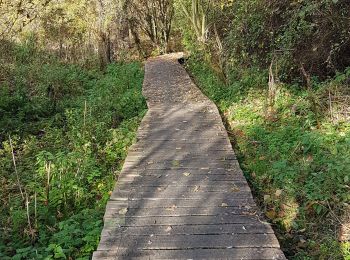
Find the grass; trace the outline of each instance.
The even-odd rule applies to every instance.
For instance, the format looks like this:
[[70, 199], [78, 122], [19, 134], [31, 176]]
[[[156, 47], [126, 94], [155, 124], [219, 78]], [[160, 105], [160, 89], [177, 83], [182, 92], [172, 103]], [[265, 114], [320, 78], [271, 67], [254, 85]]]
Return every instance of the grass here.
[[[265, 214], [270, 220], [278, 234], [281, 243], [288, 258], [293, 259], [350, 259], [349, 243], [338, 243], [338, 230], [344, 216], [349, 212], [350, 188], [350, 125], [347, 121], [332, 123], [326, 112], [322, 111], [321, 125], [317, 129], [316, 118], [310, 103], [309, 93], [300, 86], [291, 86], [280, 84], [272, 119], [267, 117], [266, 108], [267, 98], [268, 72], [254, 68], [242, 70], [231, 71], [229, 77], [231, 83], [226, 85], [220, 81], [215, 73], [199, 58], [191, 58], [187, 64], [187, 68], [202, 91], [216, 103], [220, 109], [229, 131], [233, 133], [234, 145], [238, 154], [241, 166], [255, 193], [258, 201]], [[320, 95], [336, 83], [340, 87], [344, 85], [345, 74], [339, 74], [336, 79], [317, 84], [314, 95]]]
[[[0, 98], [0, 178], [1, 188], [0, 199], [2, 206], [0, 217], [0, 259], [89, 259], [98, 244], [103, 224], [102, 220], [106, 203], [129, 147], [134, 142], [136, 129], [147, 107], [141, 93], [143, 71], [140, 63], [118, 64], [111, 64], [104, 73], [92, 67], [88, 69], [78, 65], [64, 64], [54, 57], [35, 48], [33, 44], [17, 45], [7, 42], [2, 44], [4, 49], [0, 51], [1, 71], [0, 88], [2, 94]], [[14, 156], [19, 179], [16, 178], [13, 157]], [[24, 194], [24, 199], [20, 193], [20, 186]]]

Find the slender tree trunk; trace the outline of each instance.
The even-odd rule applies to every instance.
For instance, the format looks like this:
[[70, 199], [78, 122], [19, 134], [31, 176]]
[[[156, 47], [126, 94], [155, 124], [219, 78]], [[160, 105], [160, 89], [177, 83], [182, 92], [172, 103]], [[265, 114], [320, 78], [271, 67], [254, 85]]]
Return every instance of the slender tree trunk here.
[[111, 61], [111, 43], [109, 35], [109, 33], [104, 32], [100, 31], [99, 34], [98, 53], [100, 62], [100, 66], [101, 70], [104, 70], [106, 67]]

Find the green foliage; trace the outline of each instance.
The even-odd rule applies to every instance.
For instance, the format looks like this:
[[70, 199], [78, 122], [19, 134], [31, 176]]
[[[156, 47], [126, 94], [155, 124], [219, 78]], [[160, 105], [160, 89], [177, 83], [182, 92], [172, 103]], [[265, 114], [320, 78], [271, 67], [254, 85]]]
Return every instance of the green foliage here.
[[[295, 86], [280, 85], [276, 101], [275, 114], [273, 118], [266, 117], [266, 105], [267, 71], [255, 69], [231, 70], [232, 83], [227, 85], [221, 82], [212, 70], [198, 58], [191, 58], [187, 67], [201, 88], [218, 106], [227, 121], [229, 127], [234, 134], [236, 148], [244, 171], [258, 196], [267, 216], [279, 229], [284, 235], [281, 242], [288, 249], [287, 256], [297, 259], [309, 259], [309, 257], [317, 259], [339, 259], [350, 256], [346, 248], [346, 243], [340, 244], [336, 235], [336, 224], [342, 216], [350, 199], [349, 195], [350, 163], [350, 127], [349, 122], [340, 122], [336, 124], [332, 124], [327, 114], [323, 113], [320, 129], [315, 127], [315, 116], [312, 110], [307, 91]], [[332, 80], [317, 85], [315, 95], [320, 97], [336, 83], [340, 89], [348, 71], [337, 76]]]
[[[136, 63], [124, 64], [111, 64], [104, 73], [93, 69], [87, 70], [79, 66], [62, 63], [54, 57], [37, 50], [34, 46], [22, 45], [12, 45], [8, 43], [11, 47], [3, 54], [13, 58], [7, 60], [0, 56], [5, 65], [1, 67], [3, 78], [0, 84], [1, 93], [6, 93], [0, 97], [1, 128], [0, 135], [1, 142], [0, 149], [0, 181], [2, 188], [0, 199], [3, 206], [0, 218], [0, 259], [82, 259], [88, 259], [97, 246], [101, 230], [104, 207], [127, 152], [128, 147], [134, 142], [136, 129], [147, 107], [141, 93], [143, 74], [140, 64]], [[19, 180], [19, 185], [14, 172], [12, 157], [12, 147], [14, 152]], [[18, 185], [24, 190], [28, 199], [28, 208], [21, 197]], [[13, 147], [9, 144], [10, 135]]]
[[206, 19], [207, 19], [206, 15], [204, 8], [204, 4], [202, 1], [198, 0], [192, 0], [191, 7], [191, 11], [187, 10], [187, 8], [184, 4], [184, 3], [180, 2], [180, 4], [184, 13], [189, 21], [190, 21], [192, 25], [192, 29], [193, 29], [197, 37], [198, 42], [202, 44], [204, 44], [206, 40], [207, 23]]
[[234, 135], [236, 148], [241, 158], [241, 164], [258, 195], [267, 217], [277, 225], [282, 235], [281, 242], [287, 250], [287, 254], [297, 259], [333, 259], [349, 258], [348, 244], [338, 242], [338, 227], [340, 222], [347, 224], [349, 195], [350, 149], [350, 128], [347, 114], [349, 91], [349, 70], [350, 62], [348, 49], [350, 44], [349, 23], [349, 2], [344, 0], [300, 1], [223, 0], [212, 3], [208, 18], [208, 40], [205, 47], [199, 49], [190, 25], [176, 19], [183, 36], [184, 46], [192, 53], [189, 63], [189, 69], [204, 92], [218, 105]]
[[328, 75], [333, 75], [338, 71], [344, 70], [349, 64], [349, 56], [347, 50], [350, 43], [350, 36], [348, 31], [349, 23], [349, 2], [344, 0], [336, 1], [329, 0], [301, 1], [272, 1], [257, 0], [253, 1], [234, 1], [228, 12], [232, 18], [232, 22], [227, 34], [227, 49], [230, 54], [230, 58], [234, 65], [242, 64], [246, 65], [257, 64], [265, 66], [270, 63], [273, 57], [278, 60], [280, 71], [280, 76], [290, 80], [299, 75], [299, 69], [302, 63], [308, 72], [323, 78]]

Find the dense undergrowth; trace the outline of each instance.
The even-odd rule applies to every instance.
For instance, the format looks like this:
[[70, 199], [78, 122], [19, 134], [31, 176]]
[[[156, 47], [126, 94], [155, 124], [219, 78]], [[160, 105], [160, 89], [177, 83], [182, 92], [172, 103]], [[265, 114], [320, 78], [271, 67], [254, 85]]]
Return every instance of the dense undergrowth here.
[[[349, 212], [350, 188], [350, 125], [348, 121], [331, 122], [327, 112], [323, 111], [320, 125], [317, 129], [316, 117], [313, 111], [308, 91], [303, 86], [280, 84], [274, 107], [275, 113], [267, 116], [267, 97], [268, 71], [255, 68], [230, 70], [231, 83], [225, 84], [221, 81], [209, 66], [205, 66], [199, 57], [188, 60], [188, 69], [201, 89], [217, 104], [232, 134], [239, 156], [241, 165], [255, 192], [264, 212], [274, 225], [279, 234], [279, 238], [287, 256], [292, 259], [350, 259], [350, 243], [338, 243], [339, 226], [350, 221], [345, 212]], [[350, 76], [350, 69], [325, 82], [314, 83], [314, 97], [321, 97], [336, 85], [338, 88], [347, 87], [346, 79]], [[323, 103], [318, 99], [318, 104]]]
[[97, 246], [102, 226], [104, 207], [127, 152], [127, 148], [132, 144], [137, 127], [147, 107], [141, 93], [143, 73], [140, 63], [121, 64], [111, 64], [104, 73], [92, 68], [63, 63], [53, 56], [36, 49], [34, 42], [29, 41], [25, 44], [18, 45], [7, 42], [1, 42], [0, 61], [0, 142], [0, 182], [1, 186], [0, 197], [1, 204], [0, 225], [0, 259], [88, 259]]

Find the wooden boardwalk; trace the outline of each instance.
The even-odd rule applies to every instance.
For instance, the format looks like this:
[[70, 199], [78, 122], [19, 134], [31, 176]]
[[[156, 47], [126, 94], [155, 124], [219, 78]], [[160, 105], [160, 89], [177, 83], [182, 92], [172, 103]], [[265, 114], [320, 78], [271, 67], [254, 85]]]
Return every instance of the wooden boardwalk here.
[[143, 91], [148, 103], [149, 109], [138, 131], [138, 142], [132, 146], [107, 207], [104, 219], [105, 224], [97, 251], [93, 254], [93, 259], [269, 259], [285, 259], [273, 231], [269, 225], [259, 219], [250, 189], [243, 175], [232, 148], [218, 111], [215, 105], [199, 91], [181, 65], [177, 63], [177, 55], [168, 55], [149, 60], [146, 64]]

